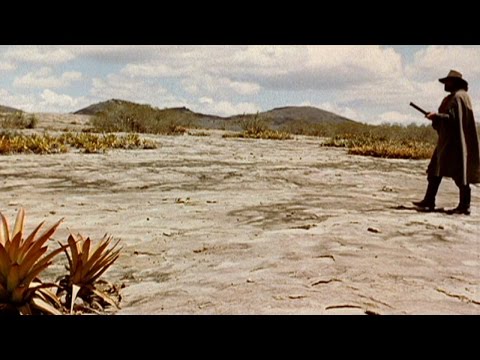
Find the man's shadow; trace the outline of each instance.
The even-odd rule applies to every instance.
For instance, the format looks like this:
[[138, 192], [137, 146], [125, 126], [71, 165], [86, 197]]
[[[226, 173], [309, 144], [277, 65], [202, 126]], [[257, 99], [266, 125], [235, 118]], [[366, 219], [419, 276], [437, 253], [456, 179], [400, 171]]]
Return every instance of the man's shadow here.
[[446, 209], [444, 208], [436, 208], [433, 210], [432, 210], [421, 208], [415, 206], [411, 206], [397, 205], [399, 206], [394, 206], [390, 207], [390, 209], [397, 210], [404, 210], [411, 211], [413, 210], [422, 213], [441, 213], [448, 214]]

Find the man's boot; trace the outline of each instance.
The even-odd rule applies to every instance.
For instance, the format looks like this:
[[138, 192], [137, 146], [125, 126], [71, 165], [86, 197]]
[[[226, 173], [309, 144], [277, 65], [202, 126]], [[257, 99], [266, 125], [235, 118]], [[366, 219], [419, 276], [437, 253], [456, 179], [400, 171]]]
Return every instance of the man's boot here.
[[459, 187], [460, 191], [460, 200], [459, 204], [456, 209], [449, 210], [448, 209], [447, 214], [454, 215], [452, 214], [469, 215], [471, 214], [470, 206], [471, 202], [471, 190], [469, 185], [468, 184], [465, 186], [461, 186]]
[[412, 202], [414, 205], [426, 211], [435, 211], [435, 201], [436, 197], [442, 178], [440, 177], [428, 177], [428, 185], [426, 193], [424, 198], [422, 201], [418, 201]]

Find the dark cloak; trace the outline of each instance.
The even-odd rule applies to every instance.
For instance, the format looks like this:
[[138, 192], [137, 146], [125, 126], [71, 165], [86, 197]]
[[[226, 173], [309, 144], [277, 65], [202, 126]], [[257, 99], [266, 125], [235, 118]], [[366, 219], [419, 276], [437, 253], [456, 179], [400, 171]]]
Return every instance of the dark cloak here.
[[432, 124], [438, 135], [438, 141], [427, 171], [430, 176], [451, 177], [459, 184], [464, 185], [474, 183], [480, 183], [480, 157], [479, 145], [476, 126], [470, 98], [468, 94], [465, 90], [460, 90], [444, 98], [439, 109], [439, 114], [433, 119]]

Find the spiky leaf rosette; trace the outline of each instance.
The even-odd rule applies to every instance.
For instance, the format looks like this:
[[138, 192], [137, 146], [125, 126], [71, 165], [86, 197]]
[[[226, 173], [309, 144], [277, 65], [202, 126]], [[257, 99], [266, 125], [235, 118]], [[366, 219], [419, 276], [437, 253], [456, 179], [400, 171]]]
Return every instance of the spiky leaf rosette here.
[[41, 272], [50, 266], [54, 257], [63, 251], [64, 247], [55, 250], [44, 256], [49, 246], [44, 244], [53, 236], [63, 219], [36, 237], [45, 222], [40, 223], [27, 238], [23, 237], [25, 218], [25, 212], [22, 207], [18, 212], [13, 230], [11, 231], [8, 221], [4, 215], [0, 213], [0, 310], [25, 314], [41, 313], [46, 314], [60, 314], [56, 307], [60, 303], [55, 295], [46, 288], [54, 286], [53, 284], [44, 284], [38, 278]]
[[77, 296], [88, 303], [94, 302], [96, 296], [104, 303], [109, 304], [118, 309], [118, 307], [114, 300], [104, 292], [98, 289], [95, 285], [102, 274], [118, 259], [121, 248], [116, 249], [119, 241], [109, 248], [113, 238], [105, 235], [95, 248], [91, 249], [92, 242], [90, 238], [86, 239], [80, 235], [76, 236], [71, 233], [68, 239], [68, 252], [65, 248], [65, 253], [68, 260], [67, 270], [69, 271], [69, 275], [65, 276], [60, 282], [60, 286], [67, 292], [67, 298], [70, 306], [70, 310], [73, 311], [73, 307]]

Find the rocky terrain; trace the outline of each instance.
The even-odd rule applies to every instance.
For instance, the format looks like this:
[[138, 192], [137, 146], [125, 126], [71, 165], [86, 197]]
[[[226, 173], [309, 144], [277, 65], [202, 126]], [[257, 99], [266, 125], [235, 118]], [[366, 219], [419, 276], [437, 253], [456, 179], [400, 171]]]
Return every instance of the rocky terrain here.
[[[420, 213], [411, 207], [410, 202], [422, 197], [426, 186], [425, 170], [428, 161], [390, 160], [348, 155], [345, 150], [321, 147], [321, 138], [300, 137], [287, 141], [222, 139], [223, 130], [208, 130], [208, 136], [145, 136], [159, 144], [156, 150], [112, 151], [102, 154], [13, 155], [0, 157], [0, 210], [12, 220], [21, 205], [27, 212], [27, 232], [43, 220], [50, 224], [65, 216], [65, 224], [56, 235], [56, 240], [66, 240], [69, 229], [99, 240], [106, 232], [122, 240], [123, 250], [119, 260], [104, 274], [107, 280], [123, 285], [120, 314], [479, 314], [480, 307], [480, 191], [474, 186], [472, 216], [448, 216], [443, 213]], [[57, 115], [61, 118], [41, 117], [38, 129], [86, 126], [88, 117], [73, 115]], [[440, 189], [437, 205], [451, 208], [457, 204], [457, 190], [452, 180], [445, 180]], [[56, 264], [52, 275], [64, 264]]]

